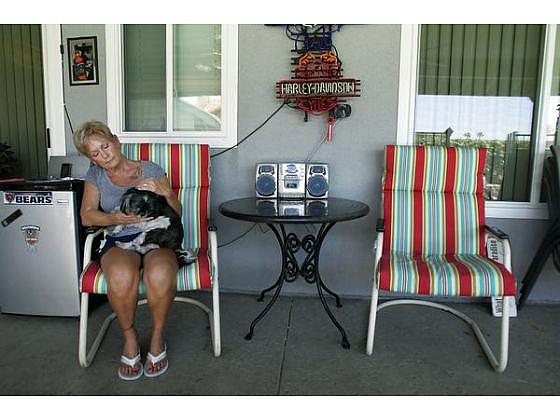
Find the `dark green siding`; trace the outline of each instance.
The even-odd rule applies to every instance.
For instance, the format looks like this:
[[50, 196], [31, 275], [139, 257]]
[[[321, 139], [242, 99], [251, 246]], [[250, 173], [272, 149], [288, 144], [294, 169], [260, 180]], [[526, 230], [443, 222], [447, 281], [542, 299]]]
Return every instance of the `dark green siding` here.
[[0, 25], [0, 141], [11, 145], [18, 161], [16, 176], [29, 177], [45, 176], [47, 172], [47, 152], [42, 69], [41, 25]]
[[537, 82], [539, 74], [539, 55], [542, 50], [543, 25], [422, 25], [419, 74], [419, 94], [434, 95], [499, 96], [526, 96], [535, 100]]

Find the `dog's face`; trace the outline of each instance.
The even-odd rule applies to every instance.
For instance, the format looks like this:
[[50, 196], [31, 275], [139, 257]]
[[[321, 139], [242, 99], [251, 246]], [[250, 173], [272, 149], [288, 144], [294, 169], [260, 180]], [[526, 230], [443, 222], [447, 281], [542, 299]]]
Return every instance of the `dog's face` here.
[[142, 191], [135, 188], [131, 188], [126, 191], [121, 200], [120, 210], [126, 214], [132, 214], [144, 217], [155, 217], [161, 214], [162, 210], [162, 206], [161, 197], [150, 191]]
[[179, 265], [184, 265], [193, 262], [195, 257], [181, 254], [181, 244], [183, 240], [184, 232], [181, 222], [181, 218], [169, 205], [164, 197], [149, 191], [142, 191], [135, 188], [130, 188], [123, 195], [121, 201], [120, 210], [126, 214], [132, 214], [149, 219], [137, 225], [141, 225], [142, 233], [136, 237], [133, 241], [122, 243], [117, 242], [117, 246], [126, 249], [130, 249], [143, 255], [153, 249], [162, 248], [167, 248], [175, 251], [177, 254]]

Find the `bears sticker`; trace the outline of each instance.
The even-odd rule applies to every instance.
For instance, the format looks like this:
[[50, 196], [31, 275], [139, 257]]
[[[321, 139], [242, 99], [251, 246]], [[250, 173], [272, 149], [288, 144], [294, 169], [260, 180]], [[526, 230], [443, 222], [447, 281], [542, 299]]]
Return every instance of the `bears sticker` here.
[[4, 192], [3, 196], [3, 200], [4, 204], [13, 205], [53, 205], [53, 197], [52, 192]]

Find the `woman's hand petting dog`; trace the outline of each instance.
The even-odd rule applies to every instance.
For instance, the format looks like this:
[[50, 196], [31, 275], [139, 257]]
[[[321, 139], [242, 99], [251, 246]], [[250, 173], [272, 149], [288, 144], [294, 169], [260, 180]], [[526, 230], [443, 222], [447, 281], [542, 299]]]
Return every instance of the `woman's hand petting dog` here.
[[114, 225], [125, 225], [138, 223], [152, 219], [150, 218], [143, 218], [140, 216], [133, 214], [126, 214], [119, 210], [111, 214], [113, 218]]
[[151, 177], [153, 178], [147, 178], [141, 181], [141, 182], [137, 187], [138, 190], [149, 191], [153, 192], [158, 195], [165, 197], [167, 197], [174, 194], [169, 184], [165, 178], [159, 179]]

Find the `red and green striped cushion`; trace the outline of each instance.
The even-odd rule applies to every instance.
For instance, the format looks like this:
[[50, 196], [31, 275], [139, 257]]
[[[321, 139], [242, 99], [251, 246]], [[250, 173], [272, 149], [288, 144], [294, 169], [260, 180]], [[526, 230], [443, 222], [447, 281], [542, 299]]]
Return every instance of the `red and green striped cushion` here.
[[467, 147], [450, 148], [439, 146], [404, 146], [390, 145], [385, 148], [385, 171], [383, 184], [382, 205], [384, 224], [383, 253], [378, 269], [379, 289], [402, 293], [459, 296], [495, 296], [515, 294], [515, 279], [504, 267], [486, 258], [484, 235], [485, 216], [484, 212], [483, 175], [487, 149]]
[[493, 261], [484, 256], [476, 255], [456, 255], [421, 257], [412, 257], [391, 253], [383, 253], [378, 266], [379, 289], [402, 294], [415, 294], [437, 296], [475, 296], [479, 297], [494, 296], [506, 296], [515, 295], [516, 289], [515, 278], [503, 265]]
[[[211, 260], [207, 252], [203, 252], [199, 250], [199, 254], [194, 263], [183, 267], [178, 271], [177, 278], [177, 291], [186, 291], [211, 288]], [[92, 261], [83, 272], [80, 279], [81, 292], [100, 294], [107, 294], [107, 284], [105, 276], [101, 270], [99, 263], [96, 261]], [[145, 284], [141, 280], [139, 288], [139, 294], [145, 294], [146, 290]]]
[[[133, 160], [145, 160], [154, 162], [161, 166], [169, 178], [172, 187], [182, 205], [182, 218], [184, 233], [183, 248], [198, 251], [198, 259], [192, 264], [181, 268], [177, 275], [177, 291], [183, 291], [210, 288], [213, 273], [208, 251], [208, 226], [209, 206], [210, 166], [209, 145], [175, 144], [126, 143], [121, 145], [123, 154]], [[106, 280], [97, 262], [91, 262], [82, 274], [80, 281], [82, 292], [106, 294]], [[145, 293], [145, 285], [141, 281], [140, 288], [140, 293]]]
[[210, 183], [209, 166], [209, 150], [208, 145], [186, 144], [161, 144], [139, 143], [122, 143], [122, 153], [130, 159], [135, 160], [149, 160], [161, 166], [167, 174], [174, 189], [194, 187], [209, 187]]
[[405, 255], [479, 254], [485, 256], [484, 237], [484, 206], [482, 172], [485, 164], [486, 150], [466, 147], [454, 148], [431, 146], [392, 146], [386, 146], [386, 165], [383, 189], [384, 249]]

